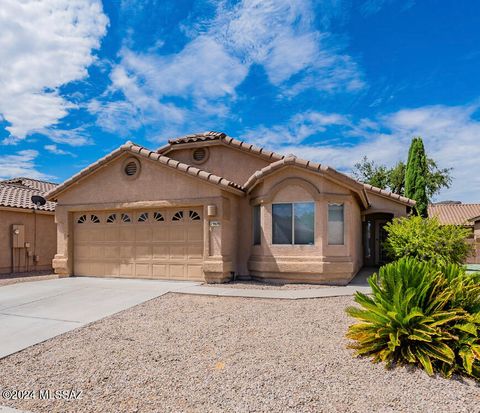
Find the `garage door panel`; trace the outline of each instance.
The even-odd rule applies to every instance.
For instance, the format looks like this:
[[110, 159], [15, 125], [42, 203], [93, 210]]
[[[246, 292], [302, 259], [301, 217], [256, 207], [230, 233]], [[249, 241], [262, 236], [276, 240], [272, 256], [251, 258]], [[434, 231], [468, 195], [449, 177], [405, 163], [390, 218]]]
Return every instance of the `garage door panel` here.
[[77, 245], [74, 249], [74, 253], [77, 259], [86, 259], [90, 258], [89, 253], [89, 251], [90, 249], [88, 245]]
[[116, 242], [118, 241], [120, 236], [119, 232], [120, 232], [118, 227], [115, 227], [111, 225], [112, 226], [107, 226], [105, 229], [105, 241], [111, 241]]
[[[93, 228], [89, 230], [88, 230], [87, 234], [88, 240], [103, 241], [105, 240], [105, 229], [102, 227], [98, 228]], [[94, 224], [95, 226], [98, 224]]]
[[203, 257], [203, 245], [201, 244], [197, 244], [199, 245], [189, 245], [188, 248], [188, 258], [193, 259], [202, 259]]
[[132, 258], [134, 253], [134, 249], [133, 245], [121, 245], [120, 248], [120, 258], [124, 259], [128, 259]]
[[156, 242], [161, 241], [168, 241], [168, 227], [165, 225], [155, 225], [152, 229], [152, 241]]
[[127, 225], [119, 229], [119, 236], [118, 240], [120, 241], [127, 242], [131, 242], [135, 240], [135, 236], [134, 229], [130, 226], [132, 225], [128, 226]]
[[151, 260], [152, 258], [152, 246], [150, 245], [136, 245], [135, 248], [135, 258], [138, 260]]
[[188, 241], [194, 241], [192, 242], [198, 241], [202, 241], [203, 237], [203, 233], [202, 228], [200, 225], [191, 225], [193, 226], [187, 228], [187, 237]]
[[138, 277], [150, 277], [151, 275], [151, 264], [147, 263], [136, 263], [135, 266], [135, 275]]
[[167, 278], [168, 276], [168, 265], [166, 264], [153, 264], [152, 267], [152, 276], [160, 278]]
[[155, 260], [160, 259], [164, 260], [169, 258], [169, 246], [170, 245], [167, 244], [163, 245], [154, 245], [152, 246], [153, 252], [153, 259]]
[[187, 278], [192, 279], [201, 279], [202, 277], [202, 266], [200, 265], [187, 265]]
[[148, 242], [152, 241], [152, 232], [150, 228], [148, 227], [137, 227], [135, 230], [135, 240], [138, 242]]
[[181, 241], [186, 241], [186, 230], [184, 226], [176, 225], [171, 225], [169, 229], [169, 240], [172, 241], [176, 242]]
[[[190, 209], [172, 209], [171, 210], [143, 211], [114, 211], [102, 213], [79, 212], [74, 218], [74, 273], [78, 275], [157, 278], [162, 279], [192, 279], [199, 280], [203, 279], [203, 221], [190, 214]], [[198, 214], [201, 218], [202, 209], [198, 207]], [[129, 219], [123, 219], [128, 215]], [[178, 218], [173, 220], [174, 215]]]
[[186, 258], [186, 249], [185, 245], [181, 244], [183, 245], [171, 245], [170, 248], [170, 259], [178, 260], [182, 260]]
[[185, 275], [185, 265], [183, 264], [170, 264], [169, 267], [169, 275], [171, 278], [180, 279], [186, 278]]
[[119, 267], [118, 263], [112, 262], [105, 262], [104, 265], [104, 272], [106, 276], [119, 276]]
[[105, 258], [114, 258], [119, 259], [120, 257], [120, 246], [116, 245], [106, 245], [104, 248]]
[[122, 276], [133, 276], [133, 264], [131, 263], [120, 263], [119, 266], [119, 275]]
[[90, 246], [90, 248], [89, 257], [93, 259], [99, 259], [104, 258], [104, 246], [102, 245], [97, 245], [99, 244]]

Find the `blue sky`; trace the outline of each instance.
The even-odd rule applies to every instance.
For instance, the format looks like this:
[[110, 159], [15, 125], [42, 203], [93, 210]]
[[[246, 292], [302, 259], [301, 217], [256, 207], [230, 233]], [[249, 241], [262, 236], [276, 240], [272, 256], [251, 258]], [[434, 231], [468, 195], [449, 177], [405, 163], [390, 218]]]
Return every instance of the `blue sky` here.
[[480, 30], [478, 26], [480, 4], [474, 1], [352, 0], [279, 0], [211, 1], [61, 0], [24, 1], [3, 0], [0, 21], [0, 178], [24, 175], [60, 182], [130, 139], [150, 148], [160, 147], [168, 138], [212, 129], [284, 153], [292, 153], [327, 164], [348, 173], [354, 163], [366, 155], [372, 160], [390, 165], [406, 157], [411, 136], [423, 136], [428, 153], [443, 167], [453, 167], [454, 184], [437, 198], [480, 203], [480, 116]]

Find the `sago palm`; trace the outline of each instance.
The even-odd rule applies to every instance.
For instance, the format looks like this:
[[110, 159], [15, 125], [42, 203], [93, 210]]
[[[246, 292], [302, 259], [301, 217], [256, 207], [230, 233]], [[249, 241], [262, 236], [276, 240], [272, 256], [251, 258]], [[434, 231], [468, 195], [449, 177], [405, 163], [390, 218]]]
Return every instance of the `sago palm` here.
[[[448, 375], [455, 371], [478, 377], [478, 365], [480, 358], [477, 352], [478, 337], [474, 333], [461, 345], [459, 341], [462, 335], [472, 334], [470, 314], [458, 305], [453, 305], [456, 296], [460, 301], [461, 287], [457, 285], [457, 292], [451, 285], [454, 274], [460, 271], [458, 266], [452, 266], [447, 270], [443, 271], [427, 263], [410, 258], [406, 258], [380, 268], [379, 274], [370, 277], [369, 282], [373, 293], [371, 297], [361, 293], [356, 293], [355, 300], [362, 307], [349, 307], [346, 312], [361, 321], [348, 329], [347, 337], [355, 341], [351, 346], [360, 356], [371, 356], [375, 362], [383, 361], [390, 365], [395, 362], [420, 364], [430, 375], [438, 370]], [[457, 366], [460, 357], [463, 361], [462, 352], [468, 353], [467, 369], [464, 365]], [[443, 273], [450, 271], [451, 279]], [[472, 292], [472, 301], [476, 292]], [[461, 329], [469, 329], [468, 333]]]

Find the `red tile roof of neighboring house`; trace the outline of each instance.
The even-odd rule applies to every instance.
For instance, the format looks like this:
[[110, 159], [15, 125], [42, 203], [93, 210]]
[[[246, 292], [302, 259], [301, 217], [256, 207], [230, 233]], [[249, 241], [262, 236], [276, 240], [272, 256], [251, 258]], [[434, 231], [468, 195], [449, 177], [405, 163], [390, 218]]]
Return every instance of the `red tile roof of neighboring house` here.
[[441, 224], [449, 224], [469, 226], [474, 226], [474, 218], [480, 217], [480, 204], [473, 204], [439, 203], [437, 204], [430, 204], [428, 207], [428, 217], [437, 217]]
[[48, 189], [56, 188], [56, 184], [44, 181], [27, 178], [15, 178], [0, 182], [0, 207], [18, 208], [25, 209], [36, 209], [44, 211], [55, 211], [55, 202], [46, 201], [46, 204], [37, 208], [31, 200], [32, 195], [39, 195], [44, 197]]
[[29, 178], [22, 177], [18, 177], [5, 180], [0, 182], [5, 183], [19, 184], [19, 185], [44, 192], [47, 192], [52, 189], [56, 187], [58, 184], [46, 181]]

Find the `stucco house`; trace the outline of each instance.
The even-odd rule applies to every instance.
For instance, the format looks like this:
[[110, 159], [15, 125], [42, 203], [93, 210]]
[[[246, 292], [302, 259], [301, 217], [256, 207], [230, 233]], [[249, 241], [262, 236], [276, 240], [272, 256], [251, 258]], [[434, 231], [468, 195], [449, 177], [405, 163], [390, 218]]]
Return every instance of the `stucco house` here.
[[480, 264], [480, 203], [445, 202], [441, 203], [431, 204], [428, 207], [428, 216], [438, 218], [439, 222], [444, 225], [450, 224], [462, 226], [470, 230], [470, 235], [466, 240], [473, 245], [474, 253], [466, 259], [466, 263], [471, 264]]
[[52, 264], [56, 272], [65, 275], [136, 277], [224, 282], [234, 277], [248, 276], [260, 279], [341, 284], [347, 283], [363, 265], [378, 265], [386, 259], [381, 244], [384, 234], [382, 228], [387, 220], [407, 214], [415, 201], [359, 182], [327, 166], [298, 158], [292, 155], [285, 156], [233, 139], [220, 132], [205, 132], [170, 140], [168, 144], [155, 151], [128, 142], [66, 181], [47, 194], [48, 200], [57, 202], [58, 249]]
[[57, 232], [54, 218], [55, 202], [48, 202], [44, 206], [36, 207], [31, 200], [32, 195], [44, 196], [46, 192], [54, 188], [57, 184], [33, 179], [21, 177], [0, 181], [0, 274], [47, 270], [52, 270], [52, 260], [56, 251], [56, 238]]

